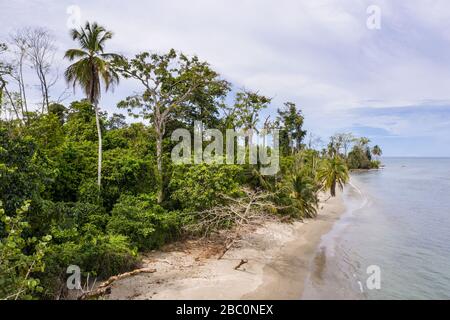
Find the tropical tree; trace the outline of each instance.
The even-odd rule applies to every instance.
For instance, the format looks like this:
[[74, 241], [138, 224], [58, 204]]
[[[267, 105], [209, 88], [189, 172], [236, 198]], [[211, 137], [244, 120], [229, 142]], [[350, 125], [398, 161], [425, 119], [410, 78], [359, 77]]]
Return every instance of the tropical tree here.
[[361, 137], [360, 139], [359, 137], [359, 143], [361, 147], [365, 147], [369, 144], [371, 140], [369, 138], [365, 137]]
[[330, 140], [334, 146], [339, 150], [336, 151], [340, 153], [342, 152], [345, 157], [347, 157], [349, 149], [352, 143], [355, 142], [355, 138], [352, 133], [336, 133], [335, 135], [330, 138]]
[[103, 84], [105, 92], [119, 83], [119, 76], [110, 63], [112, 59], [120, 59], [119, 55], [111, 53], [104, 53], [105, 42], [113, 37], [113, 33], [96, 23], [92, 23], [87, 22], [84, 28], [76, 29], [71, 29], [71, 35], [73, 40], [79, 42], [80, 48], [67, 50], [64, 57], [72, 61], [77, 60], [73, 64], [68, 67], [65, 73], [65, 77], [68, 83], [73, 85], [74, 90], [77, 84], [82, 88], [89, 102], [93, 105], [96, 116], [96, 122], [98, 138], [98, 173], [97, 182], [100, 189], [101, 183], [102, 155], [102, 136], [99, 111], [99, 103]]
[[[116, 68], [125, 78], [137, 80], [142, 86], [142, 92], [128, 97], [119, 103], [118, 107], [127, 109], [131, 114], [151, 121], [156, 135], [156, 152], [158, 183], [158, 203], [162, 203], [164, 196], [164, 181], [165, 175], [163, 163], [163, 142], [169, 121], [179, 114], [199, 103], [199, 98], [211, 93], [210, 88], [214, 88], [213, 92], [219, 96], [228, 89], [228, 83], [220, 78], [218, 73], [211, 69], [208, 63], [200, 61], [197, 56], [189, 57], [172, 49], [167, 53], [162, 55], [146, 52], [140, 53], [130, 60], [124, 59], [119, 59], [115, 61]], [[204, 100], [200, 99], [203, 106]], [[136, 109], [139, 113], [133, 113]]]
[[295, 103], [290, 102], [286, 102], [284, 105], [284, 109], [277, 109], [278, 116], [276, 120], [276, 124], [280, 129], [280, 144], [282, 151], [284, 155], [288, 155], [300, 150], [303, 140], [305, 137], [307, 132], [303, 128], [304, 118], [300, 110], [297, 108]]
[[380, 147], [377, 145], [375, 145], [372, 149], [372, 151], [371, 151], [374, 156], [379, 157], [382, 155], [382, 151]]
[[294, 201], [294, 205], [297, 210], [301, 213], [301, 216], [312, 218], [317, 215], [318, 200], [317, 193], [318, 189], [315, 181], [312, 177], [308, 175], [303, 172], [298, 172], [291, 175], [288, 179], [288, 188], [290, 196]]
[[318, 179], [322, 185], [323, 190], [330, 190], [330, 195], [335, 198], [336, 195], [336, 185], [342, 190], [345, 183], [347, 183], [349, 179], [349, 175], [347, 166], [345, 162], [341, 157], [337, 155], [331, 158], [324, 159], [321, 166], [318, 171]]

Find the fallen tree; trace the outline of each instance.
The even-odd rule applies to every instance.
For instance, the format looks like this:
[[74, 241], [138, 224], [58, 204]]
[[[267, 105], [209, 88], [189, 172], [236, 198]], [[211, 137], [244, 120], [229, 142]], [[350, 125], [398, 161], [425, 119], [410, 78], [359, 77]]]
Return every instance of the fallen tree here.
[[245, 196], [238, 198], [233, 198], [222, 194], [222, 197], [225, 201], [224, 205], [217, 206], [209, 209], [194, 213], [195, 217], [195, 221], [185, 227], [185, 231], [196, 234], [200, 234], [205, 238], [225, 228], [234, 229], [228, 233], [224, 244], [224, 248], [218, 258], [221, 259], [231, 247], [232, 248], [236, 241], [240, 239], [243, 228], [249, 225], [256, 225], [261, 221], [268, 217], [268, 213], [276, 211], [277, 207], [270, 201], [271, 193], [258, 190], [257, 191], [245, 188], [242, 190]]
[[99, 285], [96, 289], [84, 293], [78, 297], [78, 300], [94, 299], [111, 292], [111, 286], [113, 282], [142, 273], [152, 273], [156, 272], [156, 269], [150, 268], [142, 268], [138, 269], [111, 277], [107, 280]]

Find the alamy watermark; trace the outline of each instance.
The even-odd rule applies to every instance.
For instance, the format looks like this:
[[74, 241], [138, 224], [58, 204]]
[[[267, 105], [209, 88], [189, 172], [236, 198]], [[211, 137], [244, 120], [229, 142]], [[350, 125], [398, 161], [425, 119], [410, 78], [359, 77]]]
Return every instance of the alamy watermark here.
[[67, 289], [72, 290], [80, 290], [82, 293], [92, 291], [95, 287], [96, 281], [97, 279], [95, 278], [91, 286], [90, 281], [90, 275], [88, 272], [84, 285], [82, 285], [82, 276], [80, 267], [77, 265], [69, 265], [66, 270], [66, 273], [69, 274], [69, 275], [66, 281], [66, 285]]
[[366, 12], [368, 15], [368, 17], [366, 21], [366, 25], [369, 30], [380, 30], [381, 28], [381, 9], [379, 6], [375, 5], [371, 5], [367, 8]]
[[[371, 265], [366, 268], [366, 274], [369, 275], [365, 282], [367, 290], [380, 290], [381, 288], [381, 268], [377, 265]], [[364, 291], [363, 283], [361, 281], [357, 281], [359, 288], [361, 292], [365, 292]], [[356, 277], [356, 275], [353, 276]]]

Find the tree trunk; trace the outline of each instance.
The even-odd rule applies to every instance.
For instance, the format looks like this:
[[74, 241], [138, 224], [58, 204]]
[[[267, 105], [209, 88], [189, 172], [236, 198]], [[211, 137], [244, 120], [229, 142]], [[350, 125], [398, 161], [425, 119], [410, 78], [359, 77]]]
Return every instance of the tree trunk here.
[[3, 104], [3, 91], [5, 86], [4, 82], [0, 79], [1, 83], [0, 81], [0, 109]]
[[23, 110], [24, 112], [23, 108], [25, 108], [26, 118], [27, 116], [27, 123], [28, 121], [28, 113], [27, 102], [26, 93], [23, 75], [23, 61], [25, 53], [23, 52], [22, 51], [21, 56], [19, 62], [19, 85], [20, 89], [19, 91], [21, 96], [22, 102], [21, 100], [22, 110], [22, 115], [24, 118]]
[[336, 181], [335, 179], [332, 183], [330, 190], [331, 196], [334, 197], [336, 196]]
[[158, 178], [157, 176], [158, 182], [158, 198], [157, 200], [159, 204], [163, 201], [164, 193], [163, 179], [162, 158], [162, 141], [163, 139], [162, 134], [158, 128], [157, 131], [156, 147], [157, 157], [157, 164]]
[[101, 185], [101, 180], [102, 160], [102, 135], [100, 123], [98, 105], [99, 104], [95, 103], [94, 106], [96, 117], [96, 123], [98, 134], [98, 181], [97, 181], [99, 189], [100, 189]]

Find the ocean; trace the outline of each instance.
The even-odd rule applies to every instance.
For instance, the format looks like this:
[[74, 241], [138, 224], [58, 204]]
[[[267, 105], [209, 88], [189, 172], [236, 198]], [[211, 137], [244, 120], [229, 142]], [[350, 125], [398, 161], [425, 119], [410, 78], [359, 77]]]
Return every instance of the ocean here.
[[450, 158], [385, 158], [381, 160], [385, 166], [382, 170], [352, 173], [350, 183], [345, 187], [343, 195], [346, 211], [328, 234], [324, 235], [311, 268], [311, 273], [307, 280], [302, 298], [307, 299], [450, 299]]

